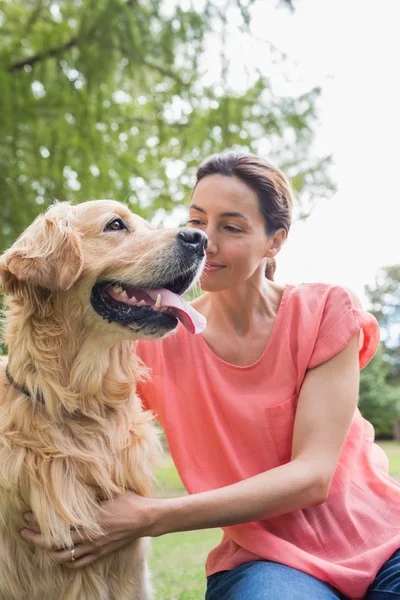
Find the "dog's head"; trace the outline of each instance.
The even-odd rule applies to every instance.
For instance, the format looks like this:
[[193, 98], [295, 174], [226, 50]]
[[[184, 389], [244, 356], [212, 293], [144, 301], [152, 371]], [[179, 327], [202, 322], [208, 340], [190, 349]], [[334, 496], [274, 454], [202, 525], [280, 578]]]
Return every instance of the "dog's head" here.
[[85, 326], [97, 323], [100, 315], [107, 329], [122, 337], [158, 337], [175, 328], [179, 320], [192, 331], [199, 331], [204, 325], [201, 317], [180, 297], [199, 277], [204, 264], [207, 239], [203, 232], [191, 229], [177, 230], [155, 230], [142, 218], [131, 213], [125, 205], [109, 200], [97, 200], [73, 206], [67, 203], [54, 204], [45, 214], [40, 216], [0, 258], [0, 291], [17, 298], [20, 305], [33, 297], [46, 301], [79, 303], [80, 317], [85, 319]]

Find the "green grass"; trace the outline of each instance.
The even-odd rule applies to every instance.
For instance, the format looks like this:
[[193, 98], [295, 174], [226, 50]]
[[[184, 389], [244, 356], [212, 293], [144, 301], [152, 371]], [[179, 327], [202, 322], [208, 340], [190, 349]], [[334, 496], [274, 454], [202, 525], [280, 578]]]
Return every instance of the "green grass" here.
[[[204, 597], [206, 581], [204, 567], [208, 552], [219, 543], [222, 534], [219, 529], [196, 531], [170, 534], [153, 539], [150, 560], [150, 566], [153, 576], [153, 583], [156, 593], [157, 600], [200, 600]], [[159, 482], [157, 493], [160, 497], [179, 495], [185, 494], [183, 485], [170, 457], [166, 455], [156, 471], [156, 476]], [[385, 441], [378, 443], [388, 455], [391, 476], [400, 478], [400, 442]]]
[[389, 472], [392, 477], [396, 477], [400, 478], [400, 442], [396, 441], [380, 441], [379, 444], [388, 456], [389, 460]]
[[157, 483], [155, 491], [157, 496], [163, 497], [165, 491], [166, 496], [175, 495], [180, 495], [185, 494], [185, 489], [169, 454], [165, 454], [155, 471], [155, 475], [157, 480]]
[[[205, 571], [205, 562], [209, 551], [218, 544], [222, 536], [221, 530], [216, 529], [169, 534], [152, 540], [152, 552], [149, 560], [157, 600], [199, 600], [204, 598], [206, 582]], [[161, 497], [184, 495], [186, 492], [170, 456], [166, 454], [156, 470], [156, 476], [158, 483], [155, 494]]]
[[153, 539], [151, 556], [149, 561], [157, 600], [199, 600], [204, 597], [206, 581], [205, 572], [205, 563], [208, 552], [219, 543], [223, 533], [216, 529], [171, 534]]

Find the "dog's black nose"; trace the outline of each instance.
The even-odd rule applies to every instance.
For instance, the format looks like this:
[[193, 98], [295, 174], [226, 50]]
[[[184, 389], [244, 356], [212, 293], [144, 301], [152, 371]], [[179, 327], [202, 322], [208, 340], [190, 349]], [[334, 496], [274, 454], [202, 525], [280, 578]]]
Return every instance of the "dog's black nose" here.
[[186, 246], [189, 246], [202, 255], [207, 247], [208, 241], [206, 234], [200, 230], [192, 229], [186, 229], [179, 232], [177, 236], [178, 242]]

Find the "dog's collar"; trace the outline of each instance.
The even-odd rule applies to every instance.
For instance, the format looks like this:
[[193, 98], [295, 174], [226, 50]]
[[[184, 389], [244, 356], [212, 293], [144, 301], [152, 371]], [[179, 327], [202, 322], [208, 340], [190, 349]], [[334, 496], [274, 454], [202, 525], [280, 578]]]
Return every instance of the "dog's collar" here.
[[7, 378], [11, 385], [20, 392], [29, 397], [31, 397], [31, 394], [29, 390], [24, 386], [18, 384], [14, 379], [10, 373], [9, 368], [7, 363], [6, 370], [6, 374]]

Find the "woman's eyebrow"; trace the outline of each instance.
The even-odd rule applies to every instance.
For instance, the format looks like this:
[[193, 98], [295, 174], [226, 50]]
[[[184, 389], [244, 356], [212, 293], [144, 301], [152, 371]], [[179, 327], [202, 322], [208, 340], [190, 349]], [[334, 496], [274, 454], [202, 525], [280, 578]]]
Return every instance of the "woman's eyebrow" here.
[[[247, 221], [249, 220], [246, 216], [239, 212], [233, 211], [229, 211], [231, 212], [225, 212], [220, 214], [220, 216], [225, 217], [237, 217], [245, 219]], [[194, 204], [191, 204], [189, 208], [189, 209], [193, 209], [198, 211], [206, 215], [206, 211], [198, 206]]]

